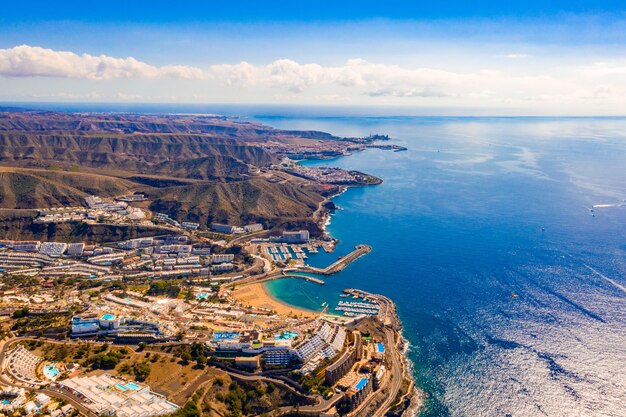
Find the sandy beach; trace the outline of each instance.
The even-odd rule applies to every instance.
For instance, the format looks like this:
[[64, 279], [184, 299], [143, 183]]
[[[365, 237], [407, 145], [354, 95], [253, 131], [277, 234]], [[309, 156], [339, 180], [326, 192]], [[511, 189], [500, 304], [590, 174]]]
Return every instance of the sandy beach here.
[[306, 317], [315, 317], [319, 314], [312, 311], [299, 308], [288, 305], [277, 300], [270, 295], [266, 289], [263, 283], [254, 283], [238, 287], [232, 292], [232, 296], [236, 299], [251, 306], [265, 308], [273, 310], [282, 315], [292, 315]]

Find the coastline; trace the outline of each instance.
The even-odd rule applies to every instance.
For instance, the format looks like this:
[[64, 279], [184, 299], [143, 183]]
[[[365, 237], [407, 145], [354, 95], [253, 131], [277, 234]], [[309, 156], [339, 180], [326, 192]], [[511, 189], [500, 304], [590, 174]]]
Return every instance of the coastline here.
[[[407, 391], [401, 398], [399, 403], [394, 410], [390, 410], [394, 415], [407, 416], [417, 416], [425, 405], [425, 392], [417, 386], [414, 375], [414, 364], [409, 356], [411, 344], [403, 335], [403, 324], [397, 312], [397, 307], [394, 301], [384, 296], [383, 297], [388, 299], [393, 307], [393, 314], [396, 324], [391, 326], [397, 335], [397, 341], [401, 348], [395, 346], [401, 359], [404, 377], [410, 381], [410, 385]], [[329, 233], [328, 228], [332, 221], [332, 217], [336, 211], [342, 209], [335, 204], [336, 209], [330, 210], [324, 206], [343, 194], [353, 187], [360, 187], [366, 185], [343, 185], [340, 191], [324, 199], [319, 206], [319, 216], [317, 220], [319, 226], [322, 231], [324, 236], [336, 242], [340, 240]], [[383, 182], [382, 178], [380, 183], [371, 185], [379, 185]], [[270, 294], [268, 294], [271, 298], [276, 299]], [[262, 288], [268, 293], [267, 288]], [[283, 302], [277, 299], [277, 302], [281, 303]]]
[[254, 307], [272, 310], [281, 315], [313, 318], [319, 316], [320, 312], [306, 309], [301, 307], [297, 307], [280, 300], [271, 293], [266, 287], [264, 282], [255, 282], [245, 285], [236, 287], [231, 294], [237, 300]]

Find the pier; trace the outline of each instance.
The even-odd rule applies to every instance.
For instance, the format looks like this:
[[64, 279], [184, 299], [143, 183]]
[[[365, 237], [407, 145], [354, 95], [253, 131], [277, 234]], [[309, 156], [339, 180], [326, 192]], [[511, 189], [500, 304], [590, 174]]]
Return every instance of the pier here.
[[338, 272], [342, 270], [357, 259], [371, 251], [371, 246], [365, 244], [361, 244], [356, 246], [354, 251], [343, 257], [337, 260], [337, 261], [325, 268], [318, 268], [309, 266], [305, 266], [299, 269], [302, 271], [323, 275], [330, 275]]
[[289, 274], [276, 278], [298, 278], [313, 282], [317, 284], [324, 285], [325, 283], [324, 281], [318, 278], [306, 275], [290, 275]]

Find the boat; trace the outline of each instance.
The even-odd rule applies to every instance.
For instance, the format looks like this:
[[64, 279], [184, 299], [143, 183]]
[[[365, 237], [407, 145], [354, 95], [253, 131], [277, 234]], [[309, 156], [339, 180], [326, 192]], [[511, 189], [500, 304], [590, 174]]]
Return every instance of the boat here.
[[519, 295], [515, 293], [512, 293], [511, 296], [511, 298], [515, 299], [519, 297]]

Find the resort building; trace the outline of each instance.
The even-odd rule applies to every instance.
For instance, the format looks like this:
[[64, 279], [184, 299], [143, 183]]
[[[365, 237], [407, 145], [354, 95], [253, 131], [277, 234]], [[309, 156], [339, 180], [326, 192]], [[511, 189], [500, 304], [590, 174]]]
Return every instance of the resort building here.
[[6, 355], [8, 360], [6, 368], [13, 377], [19, 381], [31, 384], [42, 385], [43, 381], [39, 380], [36, 374], [36, 370], [41, 360], [41, 358], [29, 351], [21, 345], [19, 345]]
[[148, 386], [106, 374], [96, 376], [78, 377], [65, 380], [55, 384], [59, 389], [67, 391], [79, 397], [91, 411], [97, 414], [121, 417], [149, 417], [170, 414], [179, 409], [177, 405], [168, 401], [165, 397], [150, 390]]
[[352, 367], [356, 362], [356, 349], [347, 349], [343, 354], [336, 362], [332, 364], [326, 369], [325, 376], [326, 382], [331, 385], [335, 384], [344, 376], [350, 371]]
[[187, 222], [182, 222], [181, 227], [182, 228], [188, 230], [197, 230], [199, 227], [199, 223]]
[[212, 265], [211, 267], [211, 271], [216, 272], [226, 272], [231, 271], [234, 269], [234, 265], [231, 263], [220, 263], [222, 264]]
[[85, 244], [83, 243], [72, 243], [68, 245], [67, 250], [67, 255], [72, 256], [78, 257], [83, 255], [84, 247], [85, 249]]
[[120, 325], [120, 320], [114, 315], [109, 313], [105, 313], [107, 314], [102, 315], [99, 320], [99, 324], [102, 329], [109, 330], [113, 330], [118, 329]]
[[25, 252], [0, 252], [0, 264], [17, 265], [33, 265], [50, 264], [54, 262], [48, 255]]
[[63, 255], [67, 248], [67, 244], [58, 242], [45, 242], [40, 245], [39, 252], [40, 254], [47, 255], [53, 258], [57, 258]]
[[83, 319], [77, 316], [72, 318], [71, 329], [71, 334], [74, 336], [80, 336], [88, 334], [93, 334], [97, 333], [100, 329], [100, 321], [97, 319]]
[[262, 360], [265, 366], [284, 366], [289, 365], [292, 361], [294, 357], [294, 353], [292, 349], [286, 348], [266, 348], [262, 354]]
[[305, 243], [309, 241], [310, 236], [308, 230], [302, 230], [298, 231], [283, 231], [281, 240], [286, 243]]
[[39, 251], [40, 246], [42, 242], [36, 241], [14, 241], [16, 242], [11, 241], [6, 247], [15, 251], [31, 252], [35, 252]]
[[235, 359], [235, 365], [240, 368], [255, 370], [260, 367], [260, 356], [256, 355], [257, 356], [237, 356]]
[[176, 227], [180, 227], [180, 223], [172, 218], [166, 214], [160, 213], [154, 213], [154, 220], [159, 221], [161, 221]]
[[110, 265], [114, 263], [122, 261], [126, 255], [123, 253], [110, 253], [108, 254], [99, 255], [88, 258], [88, 262], [98, 265]]
[[370, 379], [365, 377], [361, 377], [355, 385], [346, 391], [345, 400], [350, 410], [356, 409], [371, 393], [373, 389], [373, 385]]
[[251, 224], [243, 226], [244, 232], [248, 233], [261, 231], [264, 229], [262, 224], [257, 223], [255, 224]]
[[216, 223], [212, 223], [211, 225], [211, 229], [216, 232], [221, 233], [228, 234], [232, 234], [235, 232], [236, 228], [235, 226], [224, 224]]
[[234, 258], [234, 254], [214, 254], [211, 259], [213, 264], [216, 264], [229, 262], [233, 262]]

